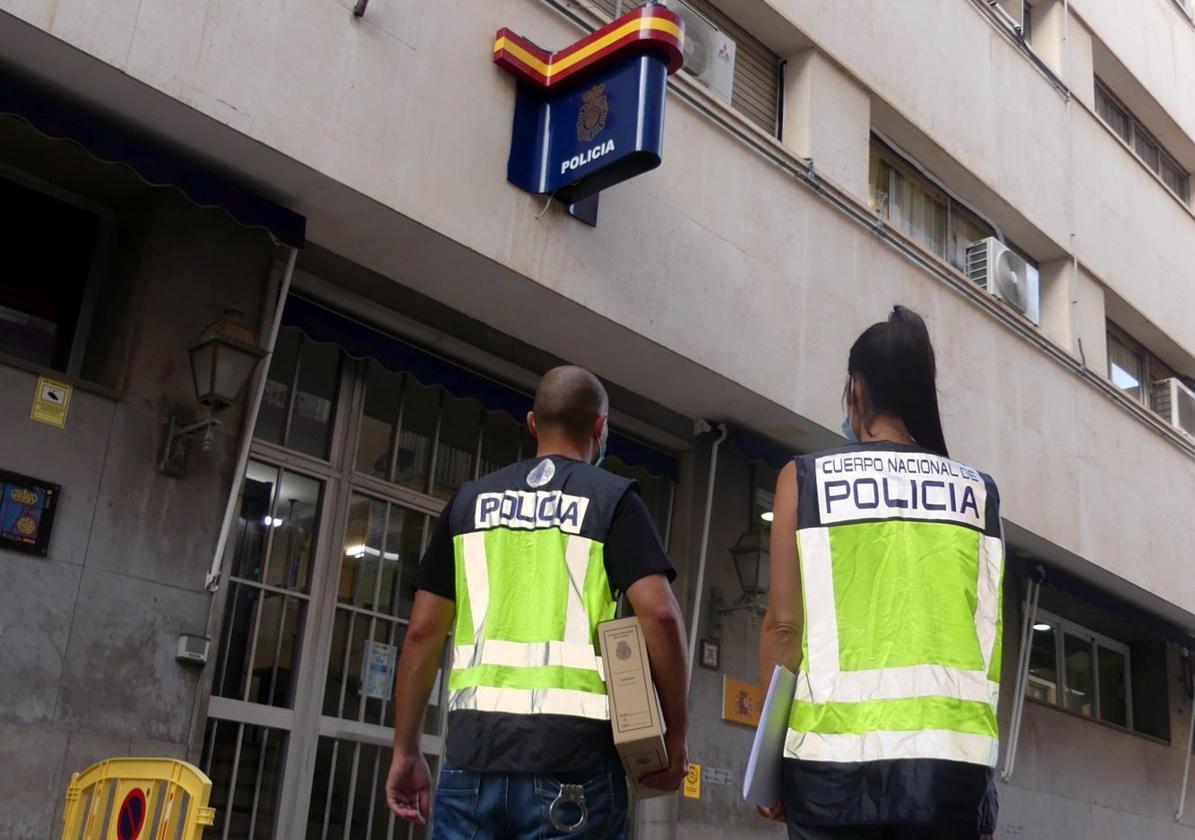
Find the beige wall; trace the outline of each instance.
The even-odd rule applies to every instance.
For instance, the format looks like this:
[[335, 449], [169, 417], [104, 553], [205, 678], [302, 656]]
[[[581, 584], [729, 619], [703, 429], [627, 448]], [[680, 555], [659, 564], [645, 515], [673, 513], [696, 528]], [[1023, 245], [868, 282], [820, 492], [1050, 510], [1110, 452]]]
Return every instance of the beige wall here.
[[[992, 471], [1003, 484], [1010, 518], [1052, 542], [1195, 613], [1195, 582], [1180, 574], [1189, 541], [1170, 525], [1195, 503], [1192, 461], [1088, 385], [906, 260], [674, 97], [668, 115], [663, 168], [605, 193], [597, 230], [578, 225], [503, 181], [514, 83], [490, 64], [484, 47], [461, 52], [450, 73], [429, 57], [438, 45], [486, 44], [496, 27], [511, 23], [540, 44], [567, 44], [579, 32], [530, 0], [380, 4], [358, 23], [338, 5], [306, 0], [267, 0], [250, 14], [223, 0], [188, 7], [206, 25], [190, 27], [158, 6], [132, 10], [74, 0], [53, 15], [33, 4], [17, 10], [171, 93], [499, 264], [640, 338], [827, 429], [838, 425], [841, 365], [851, 338], [898, 300], [924, 311], [941, 347], [947, 430], [958, 455]], [[969, 3], [933, 4], [920, 12], [906, 4], [777, 1], [781, 7], [845, 65], [1059, 242], [1069, 241], [1065, 102]], [[1189, 318], [1195, 268], [1174, 256], [1195, 246], [1195, 225], [1089, 115], [1074, 115], [1076, 170], [1102, 176], [1075, 179], [1080, 262], [1188, 347], [1195, 347], [1195, 321]], [[413, 287], [554, 352], [584, 358], [607, 375], [666, 404], [696, 411], [691, 383], [646, 368], [636, 344], [577, 349], [572, 332], [534, 322], [465, 276], [446, 283], [402, 276]], [[389, 273], [407, 261], [373, 242], [324, 242]], [[707, 407], [714, 412], [753, 414], [747, 403]], [[100, 31], [124, 19], [123, 39]], [[1174, 491], [1155, 499], [1161, 476]], [[991, 110], [972, 107], [986, 97], [997, 101]], [[1137, 560], [1148, 542], [1153, 563]], [[323, 233], [317, 219], [310, 234], [319, 243]]]

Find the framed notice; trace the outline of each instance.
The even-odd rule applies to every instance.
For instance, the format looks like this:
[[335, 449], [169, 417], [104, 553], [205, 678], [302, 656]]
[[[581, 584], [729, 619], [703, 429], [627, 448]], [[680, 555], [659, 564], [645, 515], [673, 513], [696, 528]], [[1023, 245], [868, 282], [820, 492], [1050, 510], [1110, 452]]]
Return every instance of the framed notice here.
[[61, 486], [23, 475], [0, 470], [0, 548], [43, 556], [47, 554], [55, 509], [61, 490]]

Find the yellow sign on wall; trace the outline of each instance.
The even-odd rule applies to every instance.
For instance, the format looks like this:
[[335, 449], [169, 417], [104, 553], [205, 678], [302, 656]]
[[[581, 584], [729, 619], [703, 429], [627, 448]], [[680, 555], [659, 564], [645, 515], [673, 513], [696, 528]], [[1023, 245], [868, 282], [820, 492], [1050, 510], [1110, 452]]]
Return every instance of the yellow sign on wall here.
[[759, 724], [762, 705], [761, 691], [758, 685], [724, 677], [723, 692], [723, 720], [755, 727]]
[[33, 406], [30, 417], [36, 421], [60, 428], [64, 428], [70, 403], [72, 388], [70, 384], [42, 376], [37, 381]]
[[686, 776], [683, 782], [683, 794], [685, 798], [700, 799], [701, 793], [701, 765], [690, 762]]

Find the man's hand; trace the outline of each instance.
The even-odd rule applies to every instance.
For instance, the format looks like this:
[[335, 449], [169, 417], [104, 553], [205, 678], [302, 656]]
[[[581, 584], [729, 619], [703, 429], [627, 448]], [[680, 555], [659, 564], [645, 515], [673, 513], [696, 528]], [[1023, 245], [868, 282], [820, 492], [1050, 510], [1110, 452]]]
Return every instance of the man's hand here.
[[395, 815], [404, 820], [424, 825], [429, 812], [430, 778], [429, 766], [421, 753], [410, 755], [402, 754], [395, 751], [386, 783], [386, 797], [388, 805]]
[[666, 735], [666, 746], [670, 760], [670, 766], [664, 770], [644, 776], [639, 781], [643, 785], [660, 790], [674, 791], [678, 790], [688, 771], [687, 750], [683, 739], [676, 743], [668, 740]]

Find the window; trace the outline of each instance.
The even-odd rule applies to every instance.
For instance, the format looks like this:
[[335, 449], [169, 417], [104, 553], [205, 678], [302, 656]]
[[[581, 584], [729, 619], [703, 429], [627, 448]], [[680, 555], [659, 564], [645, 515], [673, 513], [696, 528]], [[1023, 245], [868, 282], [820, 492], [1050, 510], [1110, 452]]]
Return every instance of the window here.
[[1078, 715], [1128, 728], [1133, 727], [1130, 650], [1128, 646], [1039, 609], [1033, 631], [1026, 696], [1046, 704], [1062, 708]]
[[965, 270], [967, 246], [993, 235], [994, 231], [977, 217], [938, 189], [913, 166], [876, 138], [872, 138], [870, 169], [870, 206], [883, 218], [923, 247], [948, 261], [960, 271]]
[[1153, 386], [1155, 382], [1177, 376], [1176, 372], [1150, 352], [1125, 331], [1112, 322], [1107, 322], [1107, 335], [1108, 377], [1112, 384], [1134, 400], [1149, 408], [1157, 410]]
[[[777, 55], [707, 0], [683, 0], [687, 4], [735, 42], [735, 64], [731, 106], [737, 111], [761, 129], [775, 137], [779, 134], [781, 99], [781, 60]], [[594, 4], [611, 17], [645, 5], [646, 0], [593, 0]]]
[[1138, 402], [1145, 403], [1145, 361], [1143, 353], [1111, 329], [1108, 332], [1108, 351], [1109, 378], [1116, 387]]
[[104, 212], [64, 192], [11, 179], [0, 174], [0, 216], [5, 219], [0, 238], [7, 264], [0, 282], [0, 354], [73, 377], [81, 377], [92, 309], [95, 303], [98, 259], [109, 224]]
[[340, 375], [341, 350], [333, 344], [321, 344], [311, 341], [296, 328], [287, 326], [281, 330], [272, 357], [255, 430], [256, 438], [293, 449], [321, 459], [327, 459]]
[[1133, 149], [1137, 157], [1152, 171], [1159, 176], [1167, 187], [1186, 203], [1189, 198], [1189, 173], [1169, 154], [1153, 136], [1111, 92], [1097, 77], [1096, 82], [1096, 113], [1114, 133]]

